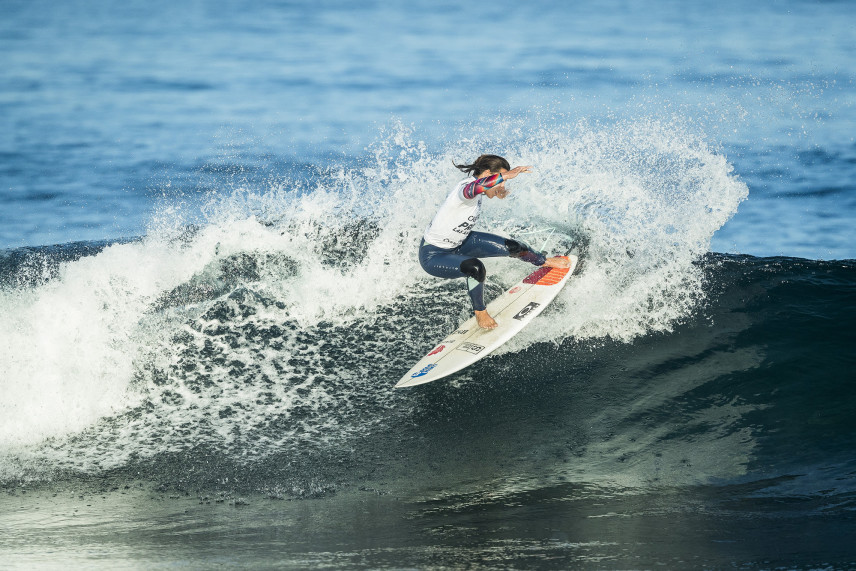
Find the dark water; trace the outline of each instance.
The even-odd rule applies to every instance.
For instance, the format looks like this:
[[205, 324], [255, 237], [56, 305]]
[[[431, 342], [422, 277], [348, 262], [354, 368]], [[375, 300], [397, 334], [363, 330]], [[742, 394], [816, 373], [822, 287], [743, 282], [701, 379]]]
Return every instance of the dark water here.
[[[62, 545], [62, 556], [84, 564], [122, 565], [153, 564], [380, 567], [668, 567], [849, 568], [855, 564], [852, 547], [856, 503], [852, 377], [856, 275], [855, 263], [708, 255], [698, 262], [708, 299], [672, 330], [625, 342], [600, 339], [541, 342], [489, 359], [453, 380], [395, 392], [389, 386], [424, 348], [401, 348], [401, 330], [440, 331], [448, 320], [437, 291], [380, 309], [384, 322], [369, 317], [305, 327], [266, 314], [279, 302], [231, 285], [230, 293], [211, 292], [193, 317], [163, 345], [138, 362], [133, 389], [143, 400], [71, 436], [54, 438], [5, 457], [3, 548], [24, 565], [56, 562], [51, 546]], [[228, 260], [217, 279], [233, 280], [237, 260]], [[256, 257], [241, 260], [242, 272], [264, 261]]]
[[[9, 567], [516, 568], [856, 568], [856, 397], [853, 393], [856, 297], [853, 18], [851, 3], [739, 4], [498, 4], [493, 26], [477, 25], [483, 8], [468, 4], [226, 3], [52, 3], [7, 1], [0, 4], [0, 314], [0, 553]], [[536, 168], [513, 182], [511, 198], [486, 204], [479, 228], [507, 233], [548, 251], [576, 247], [583, 259], [578, 273], [537, 322], [489, 358], [447, 380], [403, 391], [391, 387], [430, 346], [469, 314], [461, 284], [431, 279], [418, 268], [415, 246], [440, 201], [460, 175], [451, 165], [488, 150]], [[489, 298], [528, 271], [513, 260], [490, 260]]]

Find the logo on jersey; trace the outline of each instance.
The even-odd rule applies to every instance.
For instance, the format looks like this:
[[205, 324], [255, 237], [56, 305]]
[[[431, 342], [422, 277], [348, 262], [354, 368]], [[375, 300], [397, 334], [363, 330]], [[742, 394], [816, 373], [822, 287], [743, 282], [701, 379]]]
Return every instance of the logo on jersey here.
[[483, 346], [468, 342], [464, 342], [456, 349], [463, 351], [473, 354], [477, 354], [481, 352], [484, 348]]
[[540, 304], [534, 302], [530, 302], [515, 315], [512, 317], [517, 320], [522, 320], [526, 318], [534, 309], [540, 306]]
[[473, 224], [467, 222], [463, 222], [453, 229], [454, 232], [461, 234], [468, 235], [471, 231]]

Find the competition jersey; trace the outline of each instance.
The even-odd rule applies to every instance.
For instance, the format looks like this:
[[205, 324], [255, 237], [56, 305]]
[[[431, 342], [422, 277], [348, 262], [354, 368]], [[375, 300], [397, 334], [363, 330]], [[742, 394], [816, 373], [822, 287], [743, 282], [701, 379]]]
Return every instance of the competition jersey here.
[[447, 197], [426, 229], [424, 236], [424, 242], [445, 249], [454, 249], [461, 245], [470, 233], [479, 218], [482, 198], [485, 188], [490, 188], [503, 182], [502, 174], [496, 174], [478, 180], [473, 177], [461, 181]]

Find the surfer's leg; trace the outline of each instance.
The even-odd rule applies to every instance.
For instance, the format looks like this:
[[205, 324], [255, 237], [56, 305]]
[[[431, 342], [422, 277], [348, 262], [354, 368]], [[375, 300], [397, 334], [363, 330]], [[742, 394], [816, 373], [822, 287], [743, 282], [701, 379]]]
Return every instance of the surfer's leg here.
[[484, 283], [486, 276], [486, 270], [483, 263], [475, 257], [460, 254], [455, 250], [446, 250], [424, 243], [420, 246], [419, 257], [420, 264], [425, 271], [433, 276], [448, 279], [465, 277], [468, 293], [477, 316], [482, 315], [487, 316], [487, 320], [479, 317], [479, 323], [484, 327], [490, 327], [493, 320], [487, 315], [484, 300]]
[[477, 258], [469, 258], [462, 261], [460, 265], [460, 270], [466, 277], [467, 289], [475, 311], [485, 311], [486, 307], [484, 301], [484, 282], [486, 278], [486, 269], [483, 263]]
[[461, 264], [472, 256], [462, 255], [453, 249], [444, 249], [428, 244], [420, 244], [419, 255], [419, 261], [422, 268], [432, 276], [449, 279], [454, 278], [466, 277], [466, 275], [461, 269]]
[[544, 264], [547, 256], [535, 251], [525, 244], [516, 240], [484, 232], [472, 232], [458, 250], [463, 254], [480, 257], [515, 257], [539, 266]]
[[471, 258], [464, 260], [461, 264], [460, 269], [467, 277], [466, 281], [469, 294], [478, 324], [481, 328], [492, 329], [498, 326], [497, 322], [488, 314], [484, 301], [484, 282], [486, 278], [486, 269], [483, 263], [477, 258]]

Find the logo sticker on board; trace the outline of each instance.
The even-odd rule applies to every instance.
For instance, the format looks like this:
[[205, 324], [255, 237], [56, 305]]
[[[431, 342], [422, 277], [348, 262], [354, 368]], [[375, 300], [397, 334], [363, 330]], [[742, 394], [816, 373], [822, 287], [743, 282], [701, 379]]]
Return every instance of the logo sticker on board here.
[[425, 375], [429, 372], [434, 368], [436, 367], [436, 364], [430, 364], [422, 369], [418, 372], [411, 375], [411, 378], [415, 378], [420, 377]]
[[445, 349], [445, 345], [440, 345], [428, 354], [427, 356], [432, 356], [437, 354], [441, 352]]
[[541, 305], [535, 302], [530, 302], [515, 315], [512, 317], [517, 320], [522, 320], [526, 318], [534, 309]]
[[453, 335], [462, 335], [467, 333], [469, 331], [466, 329], [460, 329], [454, 332], [453, 331]]
[[520, 286], [516, 286], [512, 288], [512, 289], [508, 291], [509, 294], [513, 294], [518, 292], [521, 288]]
[[478, 345], [473, 343], [465, 342], [460, 345], [457, 349], [463, 351], [473, 354], [477, 354], [481, 352], [484, 348], [484, 346]]

